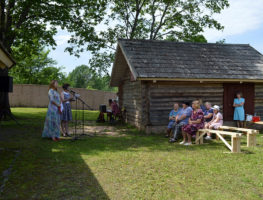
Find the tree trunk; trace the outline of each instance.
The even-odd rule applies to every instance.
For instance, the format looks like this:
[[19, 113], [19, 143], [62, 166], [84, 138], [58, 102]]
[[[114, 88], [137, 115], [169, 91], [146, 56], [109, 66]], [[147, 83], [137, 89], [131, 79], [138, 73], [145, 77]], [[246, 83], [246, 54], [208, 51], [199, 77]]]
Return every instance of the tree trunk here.
[[[0, 90], [0, 122], [2, 118], [6, 119], [8, 117], [6, 116], [11, 116], [11, 111], [9, 101], [9, 97], [8, 92], [1, 92]], [[8, 76], [8, 70], [7, 68], [3, 69], [0, 68], [0, 76]]]

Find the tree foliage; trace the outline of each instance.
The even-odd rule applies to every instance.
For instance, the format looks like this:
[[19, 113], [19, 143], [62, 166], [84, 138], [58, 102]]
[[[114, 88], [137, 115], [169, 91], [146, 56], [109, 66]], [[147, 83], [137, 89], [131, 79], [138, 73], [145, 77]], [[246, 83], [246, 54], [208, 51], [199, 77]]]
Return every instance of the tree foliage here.
[[[98, 48], [100, 48], [99, 41], [94, 28], [103, 18], [106, 5], [106, 0], [0, 0], [0, 40], [8, 50], [10, 52], [14, 55], [11, 51], [12, 47], [17, 47], [23, 45], [26, 47], [34, 48], [34, 40], [37, 39], [41, 45], [50, 46], [54, 47], [56, 44], [54, 37], [58, 30], [59, 29], [66, 30], [72, 35], [68, 41], [69, 45], [66, 50], [73, 54], [77, 55], [85, 49], [94, 51]], [[4, 115], [11, 112], [7, 93], [0, 93], [0, 106], [0, 114], [4, 112]], [[0, 74], [8, 75], [8, 71], [0, 71]]]
[[[0, 40], [10, 51], [12, 46], [18, 46], [22, 43], [28, 46], [34, 44], [34, 39], [37, 38], [43, 44], [53, 46], [57, 46], [53, 36], [56, 34], [58, 29], [66, 30], [71, 33], [71, 37], [68, 42], [70, 46], [66, 49], [73, 54], [73, 47], [78, 47], [86, 45], [87, 49], [94, 50], [94, 45], [98, 40], [94, 31], [94, 26], [100, 22], [103, 18], [103, 14], [106, 4], [105, 0], [38, 0], [1, 0], [0, 7]], [[84, 49], [79, 49], [74, 53], [78, 53]]]
[[62, 68], [56, 68], [56, 61], [52, 59], [48, 56], [50, 52], [43, 47], [37, 40], [33, 40], [34, 45], [29, 46], [22, 44], [17, 47], [13, 47], [12, 50], [14, 53], [14, 57], [17, 63], [16, 67], [13, 67], [9, 73], [14, 79], [14, 83], [19, 84], [49, 84], [51, 80], [55, 79], [62, 83], [66, 79], [66, 75], [62, 72]]
[[79, 88], [83, 88], [100, 90], [109, 91], [116, 91], [116, 89], [115, 88], [111, 88], [109, 87], [110, 77], [108, 74], [104, 75], [98, 74], [97, 72], [90, 68], [86, 65], [82, 65], [77, 67], [70, 73], [69, 72], [68, 80], [72, 87]]
[[135, 39], [166, 40], [200, 42], [207, 42], [205, 38], [202, 34], [205, 28], [213, 28], [221, 31], [224, 27], [212, 17], [216, 13], [220, 13], [224, 8], [229, 7], [228, 0], [159, 0], [111, 0], [109, 4], [108, 13], [104, 21], [104, 25], [108, 28], [100, 32], [99, 35], [101, 40], [104, 41], [103, 48], [100, 52], [95, 52], [90, 62], [91, 67], [104, 70], [109, 68], [113, 62], [116, 43], [118, 38]]

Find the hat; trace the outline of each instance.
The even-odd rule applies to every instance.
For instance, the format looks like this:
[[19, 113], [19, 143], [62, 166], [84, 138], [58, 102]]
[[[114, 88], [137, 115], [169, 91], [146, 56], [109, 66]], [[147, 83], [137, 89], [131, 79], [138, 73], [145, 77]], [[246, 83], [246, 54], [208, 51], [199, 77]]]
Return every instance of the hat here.
[[215, 109], [219, 111], [220, 109], [221, 108], [217, 105], [215, 105], [214, 104], [213, 109]]

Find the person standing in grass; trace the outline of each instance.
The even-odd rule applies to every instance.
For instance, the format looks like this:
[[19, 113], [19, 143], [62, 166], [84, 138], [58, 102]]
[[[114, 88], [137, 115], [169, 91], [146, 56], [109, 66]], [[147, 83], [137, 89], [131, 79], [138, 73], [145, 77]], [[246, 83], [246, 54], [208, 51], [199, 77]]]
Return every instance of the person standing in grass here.
[[67, 83], [64, 83], [62, 87], [64, 91], [61, 92], [61, 100], [63, 104], [63, 109], [61, 119], [61, 126], [63, 134], [64, 137], [68, 136], [68, 137], [70, 136], [69, 133], [68, 127], [69, 121], [72, 121], [72, 114], [70, 101], [74, 100], [69, 91], [69, 86], [71, 86]]
[[237, 98], [234, 99], [233, 107], [235, 108], [234, 111], [234, 119], [237, 123], [237, 127], [239, 127], [244, 128], [245, 124], [244, 122], [245, 120], [245, 113], [244, 106], [245, 100], [246, 99], [242, 98], [242, 93], [240, 92], [239, 91], [236, 95]]
[[42, 133], [42, 137], [45, 138], [50, 138], [54, 141], [55, 141], [59, 140], [60, 136], [60, 131], [61, 113], [61, 101], [60, 96], [57, 90], [58, 84], [59, 83], [55, 80], [52, 80], [49, 86], [48, 97], [49, 97], [49, 101], [48, 110], [46, 116], [44, 127], [44, 129]]

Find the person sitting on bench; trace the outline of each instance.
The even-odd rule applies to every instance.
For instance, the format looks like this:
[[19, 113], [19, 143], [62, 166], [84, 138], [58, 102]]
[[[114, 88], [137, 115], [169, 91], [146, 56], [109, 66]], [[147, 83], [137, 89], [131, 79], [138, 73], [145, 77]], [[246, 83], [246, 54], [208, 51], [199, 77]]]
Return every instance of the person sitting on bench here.
[[110, 118], [111, 123], [114, 119], [113, 116], [116, 117], [120, 112], [120, 110], [116, 102], [115, 102], [111, 99], [109, 99], [109, 105], [111, 108], [111, 110], [107, 110], [107, 114], [109, 118], [110, 116]]
[[176, 117], [180, 111], [181, 110], [178, 103], [176, 103], [178, 102], [174, 103], [174, 107], [169, 114], [169, 121], [167, 129], [167, 133], [166, 137], [169, 138], [167, 137], [171, 137], [171, 134], [174, 127], [174, 122], [175, 124]]
[[[208, 129], [215, 129], [215, 130], [219, 128], [219, 127], [223, 125], [223, 117], [221, 113], [218, 111], [220, 111], [220, 107], [216, 105], [214, 105], [213, 109], [214, 115], [213, 113], [213, 118], [210, 122], [205, 125], [205, 128]], [[211, 139], [211, 134], [209, 133], [206, 134], [208, 135], [204, 138], [207, 140], [211, 140], [212, 138]]]
[[192, 108], [190, 107], [190, 103], [186, 101], [184, 103], [183, 101], [182, 107], [183, 107], [180, 111], [176, 117], [175, 123], [174, 125], [173, 136], [170, 140], [169, 142], [173, 143], [177, 141], [181, 136], [181, 130], [184, 125], [188, 124], [189, 117], [190, 117], [192, 112]]
[[212, 106], [210, 102], [206, 102], [205, 105], [205, 110], [203, 110], [204, 114], [205, 123], [208, 123], [212, 120], [213, 116], [213, 111]]
[[[191, 138], [192, 140], [192, 136], [195, 136], [197, 131], [200, 129], [202, 129], [204, 126], [204, 116], [203, 112], [200, 108], [200, 104], [198, 100], [194, 100], [196, 101], [193, 101], [192, 106], [193, 110], [191, 116], [187, 125], [183, 126], [182, 130], [183, 136], [183, 140], [180, 144], [188, 146], [188, 145], [192, 145]], [[188, 138], [188, 142], [187, 140]]]

